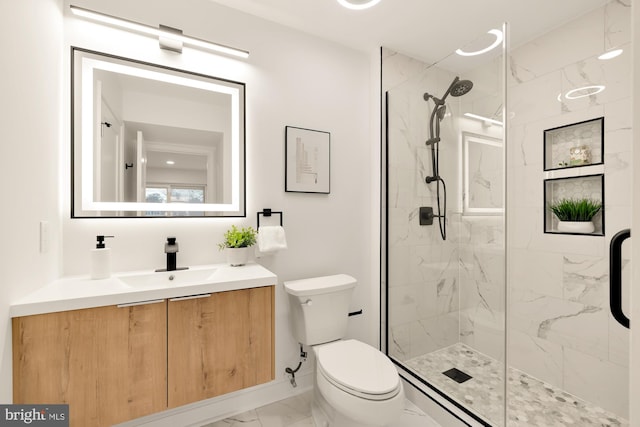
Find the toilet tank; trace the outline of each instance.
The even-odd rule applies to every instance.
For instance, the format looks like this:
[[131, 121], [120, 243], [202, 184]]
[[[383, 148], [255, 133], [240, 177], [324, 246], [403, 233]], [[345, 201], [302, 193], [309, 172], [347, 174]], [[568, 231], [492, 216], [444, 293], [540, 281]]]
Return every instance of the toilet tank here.
[[337, 340], [342, 338], [346, 335], [350, 297], [357, 282], [355, 278], [345, 274], [320, 277], [284, 282], [284, 287], [289, 296], [292, 328], [294, 337], [301, 343], [307, 345], [313, 345]]

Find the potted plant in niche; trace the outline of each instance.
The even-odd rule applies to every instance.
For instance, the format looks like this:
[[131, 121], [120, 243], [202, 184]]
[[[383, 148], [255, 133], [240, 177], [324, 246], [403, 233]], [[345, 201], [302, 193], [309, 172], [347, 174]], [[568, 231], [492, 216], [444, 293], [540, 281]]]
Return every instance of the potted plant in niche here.
[[551, 204], [549, 208], [557, 218], [559, 220], [557, 230], [561, 232], [589, 234], [594, 232], [595, 228], [593, 221], [594, 216], [602, 209], [602, 202], [595, 200], [586, 198], [576, 199], [567, 199], [565, 198]]
[[250, 247], [256, 243], [256, 239], [257, 231], [251, 227], [243, 228], [239, 229], [233, 224], [230, 229], [225, 232], [223, 241], [218, 245], [220, 250], [226, 250], [228, 263], [232, 266], [240, 266], [246, 264], [249, 258], [250, 252]]

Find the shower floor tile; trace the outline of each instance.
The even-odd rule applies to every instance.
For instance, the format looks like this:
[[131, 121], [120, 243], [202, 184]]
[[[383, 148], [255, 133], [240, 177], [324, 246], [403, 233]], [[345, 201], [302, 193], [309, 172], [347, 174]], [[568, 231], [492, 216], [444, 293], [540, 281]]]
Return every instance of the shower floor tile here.
[[[502, 426], [503, 367], [502, 363], [474, 350], [461, 342], [449, 347], [408, 360], [405, 365], [417, 372], [435, 386], [494, 426]], [[628, 427], [629, 423], [624, 419], [532, 377], [514, 368], [509, 368], [509, 396], [508, 427], [562, 427], [569, 426]], [[473, 377], [469, 380], [459, 384], [442, 373], [455, 368]]]

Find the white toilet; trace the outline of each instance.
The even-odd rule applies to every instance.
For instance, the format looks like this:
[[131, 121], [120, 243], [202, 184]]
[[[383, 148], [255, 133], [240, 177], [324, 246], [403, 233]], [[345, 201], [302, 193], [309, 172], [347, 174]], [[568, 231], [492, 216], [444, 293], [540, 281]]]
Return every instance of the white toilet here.
[[404, 406], [404, 390], [397, 371], [391, 361], [376, 348], [356, 340], [342, 340], [346, 333], [350, 297], [357, 282], [352, 276], [342, 274], [338, 275], [284, 282], [284, 287], [289, 296], [293, 334], [301, 344], [312, 346], [316, 358], [314, 399], [312, 405], [312, 416], [317, 427], [361, 427], [386, 426], [399, 418]]

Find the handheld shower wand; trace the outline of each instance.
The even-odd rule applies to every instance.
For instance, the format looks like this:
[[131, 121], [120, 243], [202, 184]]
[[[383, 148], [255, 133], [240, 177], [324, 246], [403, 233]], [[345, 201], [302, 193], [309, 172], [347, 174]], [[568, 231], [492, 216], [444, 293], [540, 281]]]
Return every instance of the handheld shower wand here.
[[[442, 98], [438, 98], [428, 93], [424, 93], [423, 97], [425, 101], [433, 100], [435, 105], [430, 115], [429, 132], [429, 139], [424, 143], [431, 147], [432, 157], [432, 176], [428, 176], [424, 179], [427, 184], [436, 183], [436, 197], [438, 210], [437, 215], [431, 214], [432, 218], [437, 216], [441, 235], [443, 240], [446, 240], [446, 187], [444, 179], [439, 175], [439, 144], [441, 140], [440, 135], [440, 122], [444, 119], [446, 112], [445, 100], [450, 95], [454, 97], [459, 97], [469, 92], [473, 88], [473, 83], [468, 80], [461, 80], [456, 76], [445, 92]], [[441, 210], [441, 202], [440, 191], [441, 185], [443, 192], [443, 205]]]

